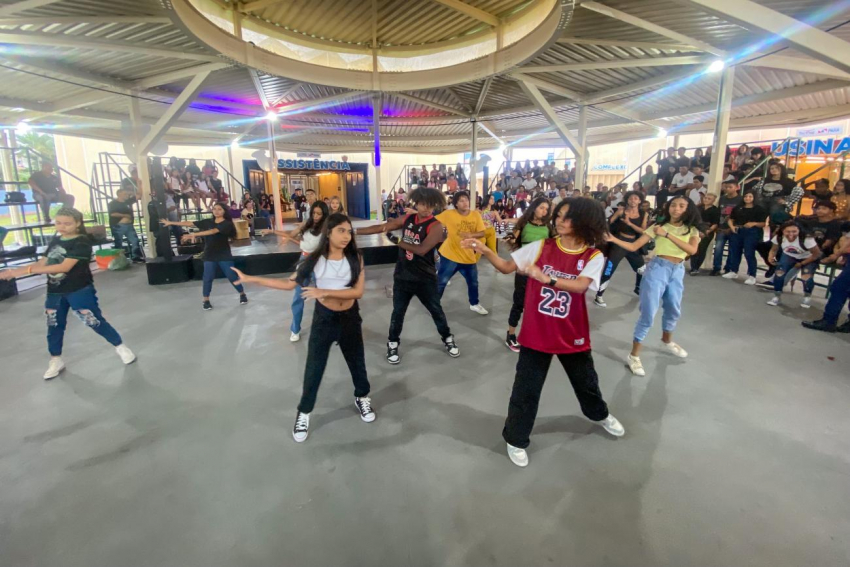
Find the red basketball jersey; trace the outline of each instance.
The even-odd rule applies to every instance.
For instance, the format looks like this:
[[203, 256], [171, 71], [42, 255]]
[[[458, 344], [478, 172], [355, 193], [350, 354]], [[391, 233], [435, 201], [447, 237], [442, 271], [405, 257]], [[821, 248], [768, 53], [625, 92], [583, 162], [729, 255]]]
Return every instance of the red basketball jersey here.
[[[527, 284], [522, 324], [518, 339], [521, 345], [542, 352], [554, 354], [583, 352], [591, 349], [588, 315], [584, 293], [573, 293], [557, 289], [529, 277]], [[560, 247], [556, 239], [548, 239], [543, 242], [540, 254], [534, 263], [545, 273], [560, 279], [576, 279], [592, 259], [601, 254], [599, 250], [592, 248], [586, 248], [580, 251], [568, 251]]]

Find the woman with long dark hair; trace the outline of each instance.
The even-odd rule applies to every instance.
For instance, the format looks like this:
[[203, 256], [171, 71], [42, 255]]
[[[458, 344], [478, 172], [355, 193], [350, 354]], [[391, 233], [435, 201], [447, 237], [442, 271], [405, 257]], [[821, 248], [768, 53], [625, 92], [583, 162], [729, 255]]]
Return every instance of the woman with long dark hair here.
[[[550, 221], [551, 203], [546, 197], [539, 197], [531, 202], [529, 207], [515, 225], [512, 233], [507, 239], [513, 252], [531, 243], [552, 237], [552, 227]], [[528, 276], [518, 271], [515, 273], [514, 284], [513, 301], [508, 320], [508, 328], [505, 341], [506, 346], [514, 352], [520, 352], [520, 346], [516, 334], [516, 329], [523, 314]]]
[[743, 196], [743, 202], [732, 210], [728, 223], [732, 232], [730, 242], [728, 263], [730, 271], [721, 277], [728, 279], [737, 279], [742, 255], [747, 259], [747, 278], [744, 283], [748, 285], [755, 285], [757, 271], [756, 248], [763, 239], [763, 230], [767, 223], [768, 213], [765, 209], [755, 203], [755, 193], [746, 191]]
[[68, 311], [73, 310], [83, 323], [114, 346], [118, 355], [125, 364], [133, 363], [137, 358], [124, 342], [118, 333], [103, 316], [99, 306], [90, 266], [92, 251], [91, 239], [86, 232], [82, 215], [78, 210], [64, 206], [54, 216], [54, 222], [57, 233], [50, 242], [43, 258], [36, 263], [0, 271], [0, 279], [6, 280], [36, 274], [47, 275], [47, 293], [45, 304], [48, 330], [47, 335], [48, 350], [51, 357], [48, 368], [43, 377], [47, 380], [53, 379], [64, 370], [65, 364], [61, 358]]
[[299, 264], [294, 280], [249, 276], [237, 270], [240, 283], [255, 283], [269, 288], [298, 291], [297, 286], [302, 286], [300, 293], [304, 299], [317, 299], [309, 341], [302, 394], [293, 429], [293, 439], [300, 443], [307, 439], [311, 412], [314, 407], [332, 345], [338, 343], [350, 371], [354, 385], [354, 403], [364, 423], [377, 419], [369, 398], [370, 386], [367, 375], [358, 300], [364, 295], [365, 273], [362, 256], [356, 245], [351, 223], [346, 215], [338, 213], [329, 216], [318, 247]]
[[241, 306], [247, 304], [248, 300], [242, 286], [237, 283], [237, 276], [233, 270], [234, 262], [230, 247], [229, 240], [236, 236], [236, 231], [229, 211], [223, 203], [215, 203], [212, 207], [213, 218], [196, 221], [176, 221], [164, 220], [159, 221], [165, 226], [197, 227], [200, 231], [183, 235], [182, 240], [192, 242], [199, 238], [205, 238], [205, 245], [203, 255], [203, 302], [202, 306], [204, 310], [211, 310], [210, 294], [217, 269], [221, 270], [239, 294]]
[[687, 196], [677, 195], [665, 204], [662, 215], [665, 222], [653, 225], [646, 229], [642, 235], [633, 242], [627, 242], [610, 235], [606, 237], [608, 241], [628, 251], [635, 252], [654, 239], [656, 256], [650, 261], [644, 273], [640, 293], [640, 315], [635, 327], [632, 349], [625, 362], [632, 373], [638, 376], [646, 376], [639, 356], [643, 342], [652, 326], [659, 307], [663, 307], [662, 328], [662, 342], [670, 353], [681, 358], [687, 357], [687, 352], [672, 340], [674, 331], [681, 314], [681, 305], [684, 288], [684, 260], [697, 252], [699, 240], [698, 224], [702, 221], [696, 206]]
[[[814, 274], [817, 268], [819, 260], [822, 254], [814, 238], [808, 235], [804, 227], [795, 220], [789, 220], [783, 224], [771, 240], [772, 246], [769, 252], [768, 264], [775, 267], [775, 274], [773, 280], [774, 297], [766, 303], [771, 306], [779, 305], [785, 283], [792, 280], [800, 272], [803, 283], [804, 296], [800, 307], [810, 308], [811, 302], [811, 296], [814, 289]], [[781, 249], [781, 256], [777, 260], [777, 255]]]
[[463, 245], [481, 253], [500, 272], [507, 274], [520, 270], [529, 277], [525, 295], [525, 314], [519, 338], [521, 346], [507, 417], [502, 435], [507, 444], [507, 453], [513, 463], [523, 468], [528, 465], [527, 449], [536, 417], [542, 390], [553, 356], [557, 356], [571, 383], [584, 415], [617, 438], [626, 432], [620, 422], [610, 414], [598, 385], [598, 378], [591, 353], [590, 330], [584, 293], [598, 286], [605, 259], [594, 245], [603, 241], [607, 226], [601, 204], [591, 199], [577, 198], [563, 200], [556, 206], [553, 214], [556, 237], [535, 241], [513, 252], [511, 259], [503, 259], [474, 239], [465, 240]]
[[[648, 215], [640, 209], [645, 197], [639, 191], [631, 191], [626, 194], [621, 204], [609, 220], [610, 233], [627, 242], [633, 242], [643, 234], [648, 224]], [[608, 258], [594, 302], [597, 306], [607, 307], [603, 295], [620, 262], [625, 258], [629, 263], [635, 273], [635, 282], [634, 293], [639, 296], [642, 276], [641, 269], [645, 264], [643, 257], [639, 251], [630, 252], [614, 244], [610, 244], [608, 248]]]
[[[329, 215], [328, 206], [322, 201], [315, 201], [311, 206], [308, 212], [307, 219], [293, 231], [269, 231], [282, 238], [284, 243], [290, 240], [299, 245], [301, 252], [300, 262], [304, 261], [308, 256], [318, 248], [320, 241], [324, 224]], [[296, 342], [300, 340], [301, 326], [305, 303], [300, 288], [296, 286], [296, 292], [293, 296], [291, 308], [293, 318], [290, 328], [291, 333], [290, 342]]]

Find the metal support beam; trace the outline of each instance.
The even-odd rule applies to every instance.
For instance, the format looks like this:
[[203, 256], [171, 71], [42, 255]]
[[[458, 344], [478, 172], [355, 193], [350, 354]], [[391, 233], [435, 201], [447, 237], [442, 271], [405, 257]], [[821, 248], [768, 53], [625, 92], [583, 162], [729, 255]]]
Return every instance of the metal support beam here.
[[478, 136], [478, 123], [476, 119], [472, 119], [471, 151], [469, 180], [470, 192], [470, 205], [473, 210], [477, 207], [477, 199], [478, 189], [477, 180]]
[[484, 103], [493, 79], [493, 75], [484, 80], [484, 82], [481, 89], [474, 112], [474, 115], [477, 117], [480, 112], [482, 107]]
[[[375, 189], [377, 197], [375, 201], [380, 202], [380, 197], [382, 193], [381, 163], [382, 157], [381, 153], [380, 130], [380, 117], [382, 113], [382, 99], [380, 93], [375, 93], [372, 99], [373, 121], [372, 127], [373, 141], [373, 163], [375, 170]], [[380, 207], [383, 207], [383, 203], [381, 203]]]
[[274, 125], [276, 121], [272, 120], [267, 120], [268, 144], [268, 150], [270, 158], [270, 177], [272, 188], [272, 196], [274, 201], [275, 219], [275, 230], [282, 231], [283, 227], [282, 212], [280, 178], [276, 153]]
[[[844, 72], [850, 72], [850, 43], [834, 35], [772, 9], [749, 0], [686, 0], [689, 4], [693, 4], [711, 13], [740, 24], [748, 29], [757, 28], [776, 36], [781, 37], [797, 49]], [[829, 3], [824, 3], [825, 10]], [[840, 2], [835, 2], [836, 7]]]
[[[142, 133], [144, 125], [140, 109], [140, 102], [138, 96], [130, 96], [129, 101], [129, 111], [131, 127], [131, 144], [126, 144], [133, 147], [135, 155], [127, 156], [136, 164], [141, 186], [139, 188], [142, 194], [140, 202], [142, 213], [147, 219], [148, 206], [152, 198], [150, 182], [151, 177], [146, 153], [139, 152], [142, 139]], [[156, 258], [155, 234], [149, 230], [150, 226], [146, 222], [146, 241], [147, 247], [146, 254], [147, 258]]]
[[146, 77], [133, 82], [130, 88], [139, 89], [144, 89], [170, 83], [187, 77], [191, 77], [207, 71], [212, 72], [229, 67], [230, 65], [226, 63], [211, 63], [209, 64], [195, 66]]
[[172, 22], [170, 18], [163, 16], [101, 16], [79, 15], [77, 16], [36, 16], [24, 17], [20, 16], [10, 17], [0, 17], [0, 25], [39, 25], [62, 24], [121, 24], [125, 23], [130, 24], [171, 24]]
[[259, 98], [264, 109], [267, 110], [271, 108], [271, 105], [267, 97], [263, 86], [258, 73], [255, 69], [249, 69], [249, 74], [257, 92]]
[[240, 39], [243, 39], [242, 22], [243, 17], [240, 11], [241, 5], [237, 2], [235, 6], [231, 11], [231, 17], [233, 28], [233, 32], [234, 36]]
[[444, 112], [468, 118], [470, 115], [465, 111], [452, 107], [432, 102], [422, 98], [398, 92], [391, 93], [391, 95], [401, 99], [427, 106], [440, 110]]
[[584, 102], [591, 104], [603, 101], [605, 99], [640, 90], [650, 88], [693, 75], [693, 69], [678, 69], [678, 70], [644, 80], [633, 82], [620, 86], [586, 95]]
[[586, 184], [585, 172], [588, 160], [587, 141], [587, 105], [581, 105], [579, 109], [578, 136], [578, 140], [582, 147], [581, 152], [574, 152], [576, 157], [576, 171], [574, 183], [574, 189], [581, 192]]
[[700, 50], [689, 44], [675, 43], [644, 42], [636, 41], [587, 38], [568, 37], [560, 37], [556, 43], [580, 45], [608, 46], [617, 47], [646, 49], [669, 50], [695, 52]]
[[275, 4], [281, 3], [282, 0], [256, 0], [241, 5], [240, 8], [244, 13], [253, 12], [261, 10], [271, 6]]
[[351, 91], [317, 99], [303, 101], [276, 108], [279, 115], [284, 116], [310, 110], [344, 100], [355, 98], [361, 98], [370, 94], [366, 91]]
[[23, 11], [38, 8], [58, 2], [60, 0], [21, 0], [21, 1], [10, 4], [3, 5], [0, 9], [0, 17], [12, 16]]
[[459, 0], [434, 0], [437, 2], [464, 14], [478, 20], [488, 24], [491, 26], [498, 26], [500, 22], [499, 18], [494, 15], [465, 3]]
[[735, 68], [731, 66], [725, 68], [721, 77], [717, 108], [717, 112], [708, 183], [708, 191], [716, 195], [720, 194], [720, 183], [722, 179], [730, 120], [733, 101], [733, 92]]
[[271, 102], [271, 106], [275, 107], [283, 101], [287, 97], [296, 91], [304, 85], [299, 82], [290, 87], [282, 94], [273, 101]]
[[203, 83], [209, 75], [211, 71], [207, 71], [201, 73], [194, 77], [187, 86], [173, 102], [166, 111], [152, 127], [148, 133], [139, 143], [138, 150], [141, 155], [146, 155], [168, 129], [179, 117], [192, 101], [200, 90]]
[[521, 80], [519, 84], [525, 93], [543, 115], [565, 143], [573, 152], [577, 156], [585, 151], [581, 142], [576, 138], [572, 134], [561, 121], [556, 112], [535, 85]]
[[703, 56], [670, 56], [668, 57], [640, 58], [627, 59], [612, 61], [594, 61], [562, 64], [536, 65], [520, 67], [520, 71], [524, 73], [538, 73], [563, 72], [587, 70], [653, 67], [708, 64], [714, 59]]
[[544, 80], [520, 73], [510, 73], [509, 76], [520, 82], [520, 84], [532, 85], [553, 93], [562, 95], [574, 101], [579, 101], [583, 99], [585, 95], [546, 81]]
[[668, 37], [681, 44], [691, 45], [700, 50], [720, 56], [727, 55], [724, 51], [704, 42], [700, 41], [653, 23], [600, 3], [593, 1], [587, 1], [580, 4], [581, 7], [624, 22], [629, 24], [652, 32], [665, 37]]
[[762, 67], [787, 70], [802, 73], [813, 74], [850, 81], [850, 73], [842, 71], [829, 64], [819, 60], [797, 57], [772, 54], [765, 56], [756, 58], [748, 61], [744, 61], [743, 64], [749, 66]]
[[33, 57], [14, 55], [4, 53], [3, 58], [24, 67], [41, 71], [46, 71], [53, 74], [76, 80], [81, 80], [89, 82], [112, 87], [118, 89], [130, 89], [133, 85], [131, 82], [102, 75], [85, 70], [76, 68], [63, 63], [54, 63], [46, 59]]

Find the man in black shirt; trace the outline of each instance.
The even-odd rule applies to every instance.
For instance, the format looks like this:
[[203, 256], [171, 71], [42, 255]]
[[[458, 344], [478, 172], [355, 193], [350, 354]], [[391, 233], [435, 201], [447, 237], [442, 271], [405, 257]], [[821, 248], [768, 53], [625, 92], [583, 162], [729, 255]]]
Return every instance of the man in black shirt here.
[[697, 207], [701, 216], [702, 221], [699, 228], [701, 238], [698, 248], [697, 254], [693, 255], [690, 260], [690, 275], [697, 275], [706, 255], [708, 249], [720, 223], [720, 209], [715, 205], [716, 195], [709, 193], [705, 193], [701, 199], [701, 204]]
[[[829, 188], [829, 180], [826, 178], [822, 178], [810, 183], [802, 184], [807, 193], [806, 196], [815, 199], [815, 201], [830, 201], [833, 195]], [[809, 187], [814, 183], [814, 190], [809, 193]]]
[[60, 178], [54, 174], [53, 164], [48, 161], [43, 161], [41, 170], [33, 173], [29, 180], [29, 186], [32, 188], [33, 198], [39, 205], [43, 213], [45, 222], [50, 222], [50, 203], [61, 203], [67, 207], [74, 207], [75, 197], [67, 193], [62, 186]]
[[813, 208], [815, 215], [800, 218], [809, 231], [810, 236], [814, 238], [823, 254], [824, 257], [829, 256], [833, 251], [835, 245], [841, 236], [842, 221], [837, 219], [835, 213], [837, 207], [835, 203], [827, 200], [816, 202]]
[[123, 249], [123, 242], [125, 238], [130, 246], [131, 260], [135, 263], [144, 263], [139, 239], [134, 226], [134, 206], [138, 199], [139, 193], [130, 189], [123, 187], [117, 191], [115, 199], [109, 202], [107, 208], [109, 215], [110, 230], [113, 236], [115, 249]]
[[[716, 238], [713, 261], [713, 268], [710, 275], [715, 276], [719, 276], [722, 263], [724, 247], [730, 240], [731, 229], [729, 228], [728, 221], [731, 214], [734, 209], [743, 202], [743, 197], [738, 193], [739, 189], [736, 181], [724, 181], [721, 186], [723, 192], [719, 200], [720, 220], [718, 227], [715, 232]], [[729, 257], [727, 255], [727, 260], [725, 268], [726, 273], [730, 271]]]
[[291, 198], [292, 203], [296, 213], [297, 220], [299, 223], [303, 221], [303, 216], [302, 203], [304, 203], [305, 199], [301, 192], [301, 188], [296, 188]]

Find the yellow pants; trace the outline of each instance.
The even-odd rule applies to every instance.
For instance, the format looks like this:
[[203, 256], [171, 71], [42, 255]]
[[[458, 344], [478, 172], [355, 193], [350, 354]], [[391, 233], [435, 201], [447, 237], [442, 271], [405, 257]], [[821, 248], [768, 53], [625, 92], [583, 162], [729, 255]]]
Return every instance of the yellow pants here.
[[485, 227], [485, 243], [487, 247], [491, 249], [494, 253], [498, 253], [497, 248], [497, 244], [496, 229], [493, 227]]

